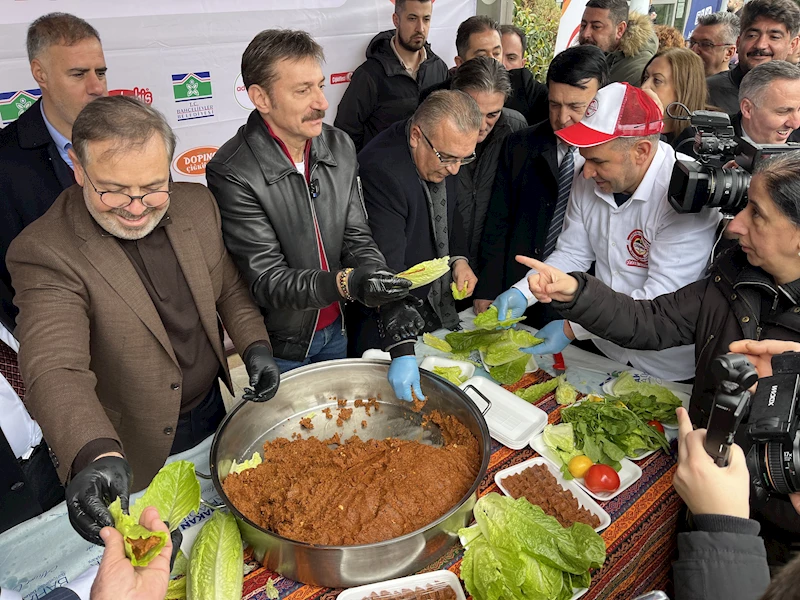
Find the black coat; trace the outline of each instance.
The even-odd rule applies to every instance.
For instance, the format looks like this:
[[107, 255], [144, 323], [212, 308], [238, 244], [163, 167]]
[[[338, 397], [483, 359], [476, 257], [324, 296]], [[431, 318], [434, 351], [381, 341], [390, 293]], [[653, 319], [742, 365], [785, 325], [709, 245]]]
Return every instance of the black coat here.
[[[397, 273], [421, 262], [438, 258], [427, 198], [408, 145], [406, 130], [407, 121], [396, 123], [373, 139], [358, 155], [360, 172], [369, 224], [378, 247], [385, 256], [388, 267]], [[462, 220], [456, 208], [456, 177], [448, 176], [441, 185], [446, 185], [450, 256], [468, 256]], [[364, 310], [360, 317], [351, 318], [362, 322], [361, 327], [355, 322], [348, 332], [353, 337], [350, 354], [360, 354], [364, 349], [380, 347], [374, 322]], [[431, 286], [423, 286], [412, 291], [417, 297], [425, 299]]]
[[[548, 90], [545, 85], [535, 80], [531, 72], [525, 68], [508, 70], [512, 91], [505, 103], [505, 107], [516, 111], [523, 115], [529, 125], [536, 124], [548, 118], [549, 110]], [[431, 92], [439, 90], [450, 89], [452, 81], [452, 75], [456, 69], [451, 69], [450, 73], [444, 81], [423, 89], [419, 99], [421, 103]]]
[[[557, 139], [548, 120], [509, 135], [501, 152], [482, 238], [477, 271], [478, 281], [473, 298], [492, 300], [526, 275], [528, 268], [513, 259], [518, 254], [541, 259], [547, 234], [556, 204], [558, 188]], [[539, 327], [559, 316], [546, 304], [536, 303], [526, 313], [530, 326]]]
[[347, 133], [355, 143], [356, 151], [360, 151], [372, 138], [395, 122], [409, 118], [418, 106], [420, 90], [438, 83], [447, 78], [447, 66], [432, 50], [429, 44], [425, 45], [427, 59], [420, 65], [416, 80], [409, 76], [389, 44], [396, 31], [390, 30], [379, 33], [371, 40], [366, 51], [367, 60], [356, 69], [338, 107], [334, 125]]
[[39, 100], [15, 121], [0, 131], [0, 224], [0, 304], [0, 321], [12, 332], [17, 311], [11, 302], [13, 291], [10, 275], [5, 264], [6, 253], [11, 242], [25, 227], [45, 213], [62, 191], [74, 184], [74, 177], [71, 169], [61, 157], [43, 119]]

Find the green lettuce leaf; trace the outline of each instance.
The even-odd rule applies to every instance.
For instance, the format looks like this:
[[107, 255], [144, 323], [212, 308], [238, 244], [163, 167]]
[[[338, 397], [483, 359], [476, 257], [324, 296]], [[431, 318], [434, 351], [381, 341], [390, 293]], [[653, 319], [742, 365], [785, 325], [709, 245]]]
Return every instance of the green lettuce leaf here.
[[565, 376], [561, 375], [559, 378], [559, 383], [556, 391], [555, 398], [556, 402], [561, 405], [567, 405], [574, 404], [577, 399], [578, 394], [578, 390], [567, 381]]
[[573, 475], [569, 472], [568, 465], [571, 459], [582, 454], [586, 454], [591, 460], [592, 457], [586, 451], [582, 452], [578, 450], [575, 444], [575, 437], [573, 427], [571, 423], [561, 423], [556, 425], [549, 424], [545, 426], [542, 436], [542, 440], [549, 449], [556, 454], [561, 461], [561, 471], [565, 479], [569, 480], [573, 479]]
[[415, 289], [429, 284], [438, 279], [450, 271], [449, 260], [449, 256], [445, 256], [440, 258], [422, 262], [402, 272], [397, 274], [397, 277], [405, 278], [412, 282], [411, 289]]
[[467, 292], [468, 282], [464, 281], [464, 285], [462, 290], [459, 290], [455, 282], [451, 282], [451, 290], [454, 300], [463, 300], [467, 298]]
[[186, 597], [186, 574], [188, 567], [188, 560], [182, 550], [179, 550], [172, 569], [166, 595], [164, 600], [184, 600]]
[[500, 384], [509, 385], [513, 384], [519, 381], [525, 373], [526, 366], [530, 358], [529, 355], [522, 353], [522, 356], [504, 364], [497, 366], [491, 367], [489, 371], [490, 376]]
[[443, 352], [450, 353], [453, 349], [447, 341], [437, 337], [429, 333], [423, 333], [422, 339], [423, 343], [427, 345]]
[[161, 531], [151, 531], [139, 524], [139, 518], [123, 512], [121, 506], [121, 501], [118, 496], [108, 507], [115, 524], [115, 528], [122, 534], [126, 555], [134, 566], [146, 566], [159, 554], [166, 544], [169, 534]]
[[275, 586], [275, 582], [278, 579], [268, 578], [266, 585], [265, 590], [268, 600], [277, 600], [280, 598], [280, 594]]
[[240, 463], [238, 461], [234, 460], [229, 472], [229, 473], [240, 473], [246, 470], [257, 467], [259, 465], [263, 462], [262, 458], [258, 452], [254, 452], [251, 458]]
[[475, 317], [474, 322], [476, 328], [482, 329], [493, 330], [499, 327], [504, 328], [525, 320], [525, 316], [518, 318], [511, 318], [511, 311], [507, 311], [507, 318], [503, 320], [499, 320], [498, 310], [496, 306], [492, 305], [487, 310]]
[[478, 350], [486, 348], [492, 343], [499, 340], [503, 336], [503, 331], [487, 331], [478, 329], [476, 330], [457, 332], [452, 332], [445, 335], [445, 339], [451, 346], [454, 352], [460, 352]]
[[521, 348], [531, 347], [541, 343], [545, 340], [536, 337], [531, 333], [522, 329], [509, 329], [505, 331], [506, 340], [507, 338]]
[[670, 390], [663, 386], [648, 382], [640, 382], [635, 380], [631, 372], [625, 370], [615, 382], [612, 391], [616, 396], [645, 421], [654, 420], [673, 425], [677, 424], [676, 409], [682, 405], [681, 400]]
[[234, 515], [217, 509], [209, 520], [204, 524], [197, 537], [192, 548], [187, 579], [187, 600], [240, 600], [242, 595], [243, 579], [243, 549], [241, 536]]
[[194, 465], [187, 461], [176, 461], [165, 466], [157, 473], [143, 495], [130, 509], [131, 516], [137, 521], [145, 508], [151, 505], [158, 510], [161, 520], [168, 523], [171, 531], [175, 530], [188, 515], [198, 510], [201, 496], [200, 485], [195, 474]]
[[530, 356], [519, 350], [519, 346], [511, 339], [501, 339], [489, 345], [486, 351], [484, 358], [485, 363], [489, 366], [498, 366], [518, 359], [524, 356]]
[[478, 360], [473, 359], [472, 354], [473, 351], [459, 351], [457, 352], [451, 352], [450, 357], [454, 359], [471, 363], [477, 367], [481, 368], [483, 367], [482, 363]]
[[432, 371], [438, 375], [445, 378], [456, 386], [460, 385], [467, 379], [462, 377], [461, 373], [461, 368], [457, 366], [447, 367], [435, 366]]
[[556, 389], [559, 383], [559, 378], [551, 378], [549, 380], [523, 388], [514, 392], [518, 396], [529, 402], [536, 402], [552, 391]]

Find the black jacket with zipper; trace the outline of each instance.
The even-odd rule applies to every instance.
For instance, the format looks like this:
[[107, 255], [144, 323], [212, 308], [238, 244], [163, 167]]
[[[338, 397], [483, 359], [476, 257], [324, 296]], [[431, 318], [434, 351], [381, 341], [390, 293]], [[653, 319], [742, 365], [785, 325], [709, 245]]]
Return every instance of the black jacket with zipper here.
[[379, 33], [370, 41], [366, 53], [366, 61], [356, 69], [339, 105], [334, 125], [347, 133], [353, 140], [358, 152], [379, 133], [395, 122], [409, 118], [418, 107], [420, 91], [446, 79], [448, 75], [447, 66], [432, 50], [429, 44], [425, 44], [427, 58], [420, 66], [415, 80], [406, 71], [391, 46], [391, 40], [395, 33], [395, 29]]
[[[318, 190], [313, 198], [305, 178], [286, 156], [257, 111], [253, 111], [236, 135], [222, 146], [207, 166], [206, 173], [208, 184], [220, 207], [225, 244], [249, 285], [254, 298], [262, 310], [275, 356], [288, 360], [304, 360], [312, 339], [320, 310], [341, 299], [336, 284], [336, 272], [342, 268], [369, 265], [386, 269], [385, 260], [374, 241], [366, 219], [355, 152], [352, 142], [345, 133], [323, 123], [322, 134], [312, 139], [308, 157], [311, 186]], [[321, 270], [314, 224], [316, 219], [330, 271]]]
[[492, 194], [492, 189], [498, 164], [505, 139], [512, 133], [526, 127], [527, 123], [522, 115], [516, 111], [503, 107], [502, 113], [494, 127], [485, 140], [475, 147], [476, 160], [466, 165], [461, 166], [457, 175], [456, 196], [456, 206], [462, 217], [466, 238], [469, 262], [473, 266], [478, 264], [478, 258], [482, 236]]

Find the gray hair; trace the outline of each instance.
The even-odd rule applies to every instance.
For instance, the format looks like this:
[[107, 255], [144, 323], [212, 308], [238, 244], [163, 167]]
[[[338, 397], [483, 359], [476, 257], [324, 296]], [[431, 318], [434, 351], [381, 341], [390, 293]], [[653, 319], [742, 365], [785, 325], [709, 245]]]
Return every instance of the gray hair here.
[[176, 139], [171, 128], [161, 113], [137, 99], [129, 96], [119, 95], [99, 98], [91, 102], [80, 112], [73, 125], [72, 132], [72, 143], [74, 151], [82, 165], [86, 165], [88, 161], [88, 143], [95, 141], [115, 140], [114, 153], [132, 148], [141, 148], [156, 134], [160, 135], [164, 141], [170, 163], [174, 154]]
[[451, 89], [460, 90], [466, 92], [484, 92], [489, 94], [502, 93], [506, 99], [511, 93], [512, 89], [508, 72], [500, 62], [490, 57], [482, 56], [465, 62], [457, 69], [452, 81]]
[[53, 12], [40, 17], [31, 23], [27, 32], [26, 44], [29, 61], [33, 60], [49, 47], [55, 45], [72, 46], [84, 40], [93, 38], [100, 42], [100, 37], [96, 29], [83, 19], [67, 13]]
[[722, 43], [735, 45], [740, 32], [740, 18], [734, 13], [726, 11], [721, 11], [698, 17], [697, 21], [698, 25], [707, 26], [715, 26], [719, 25], [723, 26], [724, 35], [725, 41]]
[[417, 109], [412, 118], [411, 123], [430, 130], [435, 128], [440, 124], [448, 120], [453, 123], [458, 131], [464, 133], [471, 133], [479, 130], [482, 124], [483, 117], [475, 100], [463, 91], [457, 90], [439, 90], [430, 94]]
[[790, 220], [795, 226], [800, 227], [800, 150], [777, 154], [767, 159], [760, 161], [756, 166], [754, 174], [761, 176], [768, 193], [780, 212]]
[[320, 63], [325, 62], [323, 48], [306, 31], [294, 30], [267, 29], [257, 34], [247, 47], [242, 57], [241, 66], [241, 71], [245, 88], [249, 89], [250, 85], [259, 85], [269, 94], [272, 86], [277, 76], [277, 63], [284, 59], [293, 60], [299, 60], [305, 58], [314, 58]]
[[653, 134], [646, 136], [623, 136], [612, 140], [617, 150], [621, 152], [631, 150], [635, 144], [643, 140], [650, 141], [656, 149], [661, 138], [660, 134]]
[[779, 60], [773, 60], [758, 66], [750, 70], [741, 81], [738, 99], [740, 104], [746, 98], [756, 105], [760, 104], [763, 99], [763, 96], [769, 85], [778, 80], [800, 80], [800, 69], [788, 62]]

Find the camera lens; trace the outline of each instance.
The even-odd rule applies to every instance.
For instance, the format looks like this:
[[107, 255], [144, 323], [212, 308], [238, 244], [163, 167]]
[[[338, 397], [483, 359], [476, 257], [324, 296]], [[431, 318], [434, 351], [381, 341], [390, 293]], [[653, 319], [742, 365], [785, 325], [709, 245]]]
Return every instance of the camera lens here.
[[753, 453], [748, 455], [748, 466], [753, 474], [753, 468], [759, 484], [768, 490], [783, 494], [789, 494], [800, 490], [800, 479], [796, 466], [800, 464], [800, 431], [798, 431], [792, 447], [785, 447], [781, 442], [768, 442], [754, 446]]
[[710, 177], [708, 193], [708, 200], [704, 206], [709, 207], [718, 207], [724, 212], [734, 214], [743, 209], [747, 201], [747, 191], [751, 175], [742, 169], [723, 169], [715, 168], [710, 170]]

